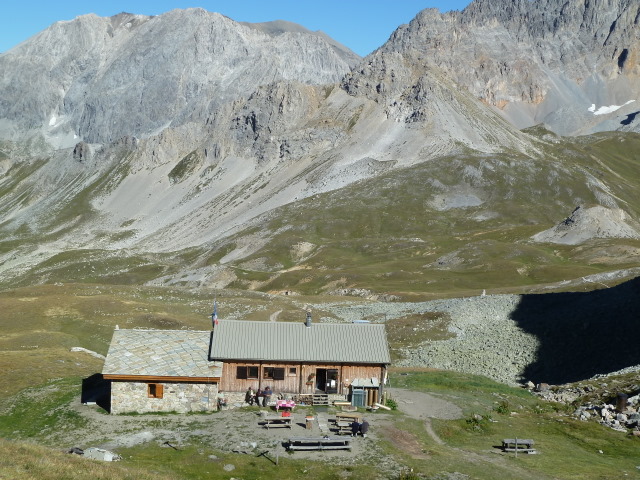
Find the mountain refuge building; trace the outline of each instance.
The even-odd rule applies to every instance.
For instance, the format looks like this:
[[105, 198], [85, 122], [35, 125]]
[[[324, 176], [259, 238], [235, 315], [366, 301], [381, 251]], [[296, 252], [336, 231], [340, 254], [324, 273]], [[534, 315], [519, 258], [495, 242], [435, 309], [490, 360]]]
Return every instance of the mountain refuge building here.
[[390, 361], [385, 325], [365, 323], [334, 324], [313, 322], [308, 315], [306, 322], [271, 322], [226, 320], [218, 322], [211, 331], [115, 329], [103, 369], [103, 378], [110, 382], [110, 408], [112, 414], [135, 412], [199, 412], [212, 411], [218, 409], [218, 398], [224, 397], [229, 404], [242, 404], [247, 389], [260, 390], [270, 387], [275, 397], [302, 399], [307, 402], [341, 400], [360, 406], [371, 405], [381, 399]]

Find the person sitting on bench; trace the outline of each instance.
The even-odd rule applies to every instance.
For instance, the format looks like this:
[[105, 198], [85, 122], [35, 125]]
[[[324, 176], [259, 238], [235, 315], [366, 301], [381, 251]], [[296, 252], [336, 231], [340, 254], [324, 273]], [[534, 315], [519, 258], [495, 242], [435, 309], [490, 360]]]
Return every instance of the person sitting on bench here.
[[363, 419], [363, 421], [359, 426], [359, 431], [363, 438], [366, 438], [369, 427], [369, 424], [366, 419]]

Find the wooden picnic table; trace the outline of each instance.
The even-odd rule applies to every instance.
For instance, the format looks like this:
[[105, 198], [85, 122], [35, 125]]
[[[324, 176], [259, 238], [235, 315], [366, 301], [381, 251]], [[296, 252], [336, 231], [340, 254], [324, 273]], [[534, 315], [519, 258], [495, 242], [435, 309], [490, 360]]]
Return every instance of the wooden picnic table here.
[[535, 442], [531, 439], [521, 439], [519, 438], [515, 439], [510, 438], [502, 440], [502, 447], [504, 451], [509, 452], [521, 451], [524, 453], [528, 453], [534, 451], [533, 446]]
[[353, 421], [357, 421], [361, 424], [363, 419], [363, 414], [362, 413], [354, 412], [339, 412], [335, 414], [336, 418], [336, 422], [343, 421], [348, 421], [352, 423]]
[[262, 424], [268, 429], [274, 426], [280, 426], [285, 427], [292, 428], [292, 421], [293, 417], [287, 417], [276, 416], [272, 417], [266, 417], [261, 420]]
[[350, 450], [351, 448], [350, 441], [351, 443], [351, 437], [323, 436], [325, 437], [292, 437], [288, 439], [288, 450], [328, 450], [345, 449]]

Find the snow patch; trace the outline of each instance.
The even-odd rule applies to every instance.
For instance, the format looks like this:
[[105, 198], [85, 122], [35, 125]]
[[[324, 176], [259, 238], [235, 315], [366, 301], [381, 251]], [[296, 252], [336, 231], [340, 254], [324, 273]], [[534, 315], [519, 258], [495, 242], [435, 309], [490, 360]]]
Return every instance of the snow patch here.
[[602, 115], [611, 113], [631, 103], [635, 102], [635, 100], [628, 100], [624, 105], [620, 106], [616, 105], [606, 106], [602, 106], [596, 110], [596, 105], [592, 104], [588, 111], [593, 113], [595, 115]]

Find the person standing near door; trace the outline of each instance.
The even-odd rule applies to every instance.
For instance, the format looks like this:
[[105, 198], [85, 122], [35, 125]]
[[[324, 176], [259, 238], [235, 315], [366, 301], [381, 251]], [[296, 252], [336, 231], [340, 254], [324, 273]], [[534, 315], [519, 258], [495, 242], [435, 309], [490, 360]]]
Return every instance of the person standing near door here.
[[270, 402], [270, 401], [272, 393], [270, 386], [267, 386], [263, 392], [263, 404], [262, 404], [265, 408]]

